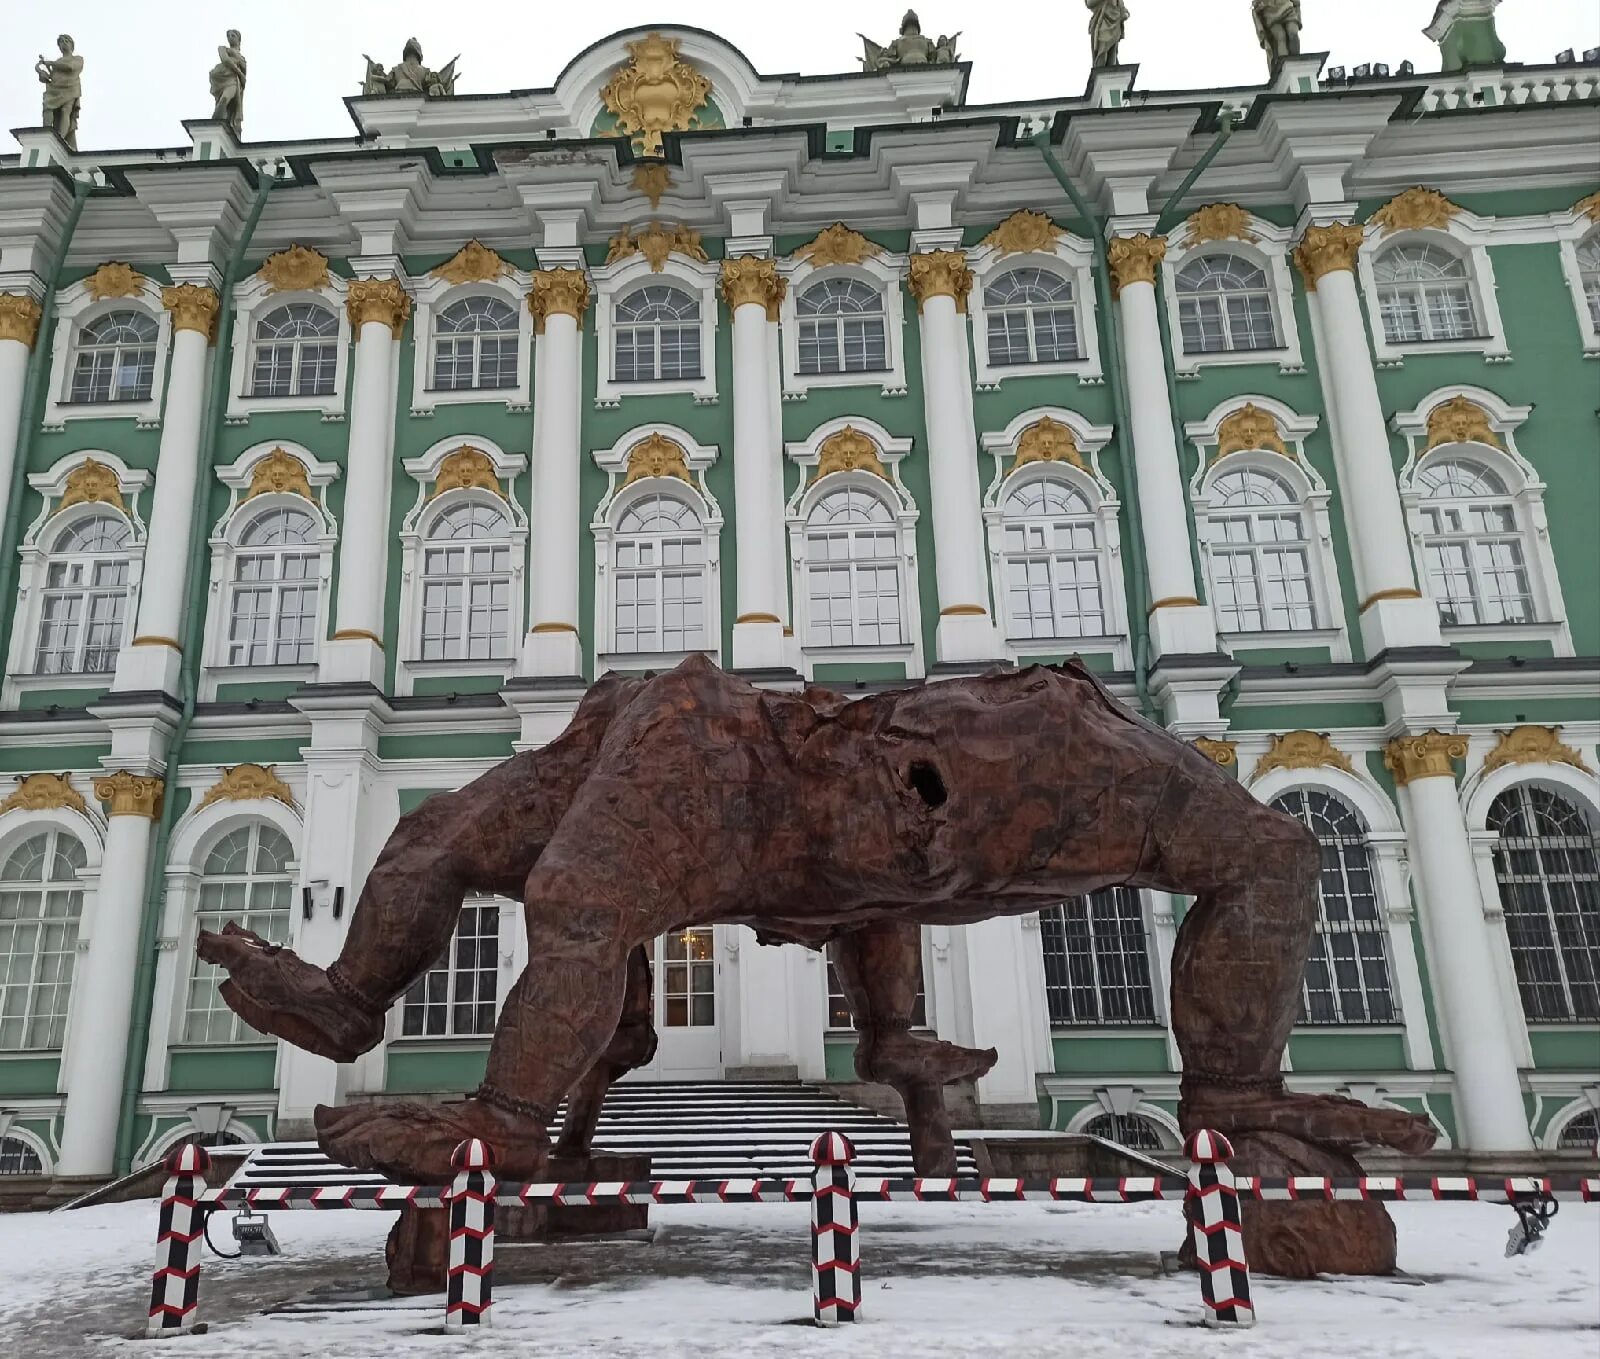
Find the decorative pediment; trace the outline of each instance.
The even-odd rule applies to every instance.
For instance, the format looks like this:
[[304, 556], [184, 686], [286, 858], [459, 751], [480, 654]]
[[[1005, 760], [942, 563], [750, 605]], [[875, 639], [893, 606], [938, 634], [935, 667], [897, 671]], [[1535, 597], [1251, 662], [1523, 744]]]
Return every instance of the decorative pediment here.
[[509, 272], [510, 266], [496, 252], [475, 239], [468, 241], [454, 257], [430, 270], [431, 275], [453, 285], [494, 280]]
[[285, 493], [298, 495], [310, 500], [312, 494], [305, 465], [297, 458], [280, 447], [274, 449], [252, 467], [251, 481], [243, 499], [248, 500], [258, 495], [272, 493]]
[[219, 801], [245, 801], [263, 799], [275, 800], [291, 808], [295, 805], [291, 790], [275, 773], [275, 766], [247, 763], [232, 767], [224, 767], [218, 780], [204, 795], [198, 804], [197, 811]]
[[1407, 190], [1393, 198], [1373, 213], [1369, 220], [1381, 226], [1386, 234], [1396, 231], [1448, 227], [1450, 220], [1462, 209], [1436, 190], [1417, 187]]
[[38, 773], [16, 777], [17, 788], [0, 803], [0, 815], [13, 810], [36, 811], [66, 808], [87, 815], [88, 811], [86, 800], [72, 785], [68, 774]]
[[1020, 209], [1002, 222], [982, 239], [981, 245], [995, 247], [1001, 256], [1016, 253], [1053, 253], [1057, 239], [1067, 233], [1046, 215], [1025, 208]]
[[680, 225], [669, 229], [658, 222], [654, 222], [637, 234], [626, 228], [610, 239], [605, 265], [609, 265], [637, 254], [643, 254], [652, 272], [662, 272], [670, 255], [676, 253], [702, 263], [708, 262], [708, 257], [702, 246], [699, 232]]
[[107, 504], [123, 513], [127, 512], [118, 475], [114, 469], [90, 457], [68, 474], [62, 495], [54, 510], [55, 514], [77, 504], [95, 502]]
[[1225, 240], [1236, 240], [1252, 243], [1260, 239], [1251, 228], [1250, 214], [1238, 204], [1215, 203], [1202, 206], [1187, 219], [1186, 245], [1193, 246], [1201, 243]]
[[674, 477], [689, 484], [690, 478], [683, 447], [660, 433], [653, 433], [634, 446], [628, 454], [628, 471], [624, 482], [625, 486], [648, 477]]
[[1503, 449], [1502, 442], [1491, 426], [1488, 414], [1479, 404], [1464, 396], [1456, 396], [1434, 407], [1427, 416], [1425, 453], [1438, 445], [1473, 442]]
[[309, 291], [328, 287], [330, 280], [329, 264], [327, 258], [315, 250], [295, 243], [286, 249], [267, 256], [256, 273], [272, 292], [295, 291]]
[[884, 248], [841, 223], [836, 223], [825, 228], [810, 242], [797, 248], [793, 257], [797, 260], [803, 260], [818, 268], [834, 265], [855, 265], [870, 257], [882, 254]]
[[599, 93], [604, 107], [616, 118], [619, 131], [632, 138], [643, 155], [660, 156], [663, 132], [689, 130], [697, 111], [708, 102], [712, 87], [711, 81], [679, 55], [681, 39], [665, 37], [653, 31], [643, 39], [626, 44], [631, 58], [629, 64], [616, 71]]
[[887, 479], [888, 473], [881, 460], [878, 447], [871, 438], [852, 426], [847, 425], [824, 440], [820, 446], [815, 475], [815, 480], [840, 471], [865, 471]]
[[98, 301], [114, 298], [140, 296], [144, 290], [145, 279], [128, 264], [119, 262], [108, 262], [102, 264], [84, 280], [84, 285], [91, 298]]
[[1558, 727], [1524, 725], [1499, 733], [1499, 741], [1484, 760], [1483, 772], [1487, 773], [1506, 765], [1549, 763], [1563, 763], [1587, 772], [1591, 772], [1576, 749], [1561, 742]]
[[1013, 470], [1035, 462], [1050, 462], [1063, 461], [1081, 469], [1087, 470], [1075, 437], [1069, 426], [1049, 416], [1045, 416], [1024, 430], [1018, 440]]
[[1219, 422], [1217, 431], [1218, 441], [1215, 456], [1219, 458], [1237, 451], [1250, 450], [1270, 450], [1288, 457], [1288, 451], [1276, 420], [1270, 413], [1252, 404], [1248, 403]]
[[1274, 769], [1296, 770], [1331, 766], [1353, 774], [1354, 768], [1349, 757], [1335, 747], [1327, 734], [1301, 730], [1273, 737], [1271, 747], [1255, 766], [1251, 776], [1252, 783]]
[[455, 489], [484, 489], [503, 499], [504, 495], [495, 471], [493, 462], [487, 453], [469, 445], [465, 445], [448, 455], [440, 462], [431, 498]]

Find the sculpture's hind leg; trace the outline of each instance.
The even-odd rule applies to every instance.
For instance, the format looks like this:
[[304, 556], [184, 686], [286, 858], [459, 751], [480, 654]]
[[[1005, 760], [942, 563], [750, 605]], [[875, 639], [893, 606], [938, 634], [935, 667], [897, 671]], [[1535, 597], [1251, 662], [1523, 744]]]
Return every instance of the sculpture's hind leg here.
[[612, 1085], [629, 1071], [648, 1063], [654, 1056], [658, 1039], [653, 1023], [654, 994], [647, 946], [639, 946], [629, 955], [626, 993], [621, 1020], [606, 1050], [568, 1095], [561, 1134], [554, 1149], [557, 1156], [587, 1157], [606, 1095]]
[[896, 1090], [904, 1103], [916, 1171], [923, 1176], [955, 1176], [956, 1154], [943, 1094], [944, 1085], [985, 1074], [998, 1058], [994, 1049], [973, 1050], [909, 1032], [921, 971], [920, 928], [915, 922], [881, 922], [842, 937], [834, 943], [834, 965], [859, 1033], [855, 1056], [856, 1073], [864, 1080], [886, 1083]]

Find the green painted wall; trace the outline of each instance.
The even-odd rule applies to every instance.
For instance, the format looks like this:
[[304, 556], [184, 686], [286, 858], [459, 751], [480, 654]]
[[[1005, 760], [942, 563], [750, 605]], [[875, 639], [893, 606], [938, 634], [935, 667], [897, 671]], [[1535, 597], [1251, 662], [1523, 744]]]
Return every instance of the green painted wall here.
[[275, 1083], [277, 1045], [254, 1047], [195, 1049], [175, 1049], [169, 1053], [168, 1089], [177, 1092], [238, 1092], [271, 1090]]
[[1080, 1037], [1057, 1029], [1052, 1035], [1055, 1070], [1059, 1074], [1165, 1073], [1169, 1071], [1166, 1038], [1161, 1034]]
[[0, 1096], [40, 1096], [58, 1094], [60, 1067], [60, 1054], [33, 1056], [8, 1055], [0, 1056]]
[[466, 1092], [475, 1088], [483, 1081], [488, 1051], [488, 1043], [463, 1043], [449, 1048], [389, 1046], [386, 1053], [385, 1090], [392, 1093], [437, 1094]]

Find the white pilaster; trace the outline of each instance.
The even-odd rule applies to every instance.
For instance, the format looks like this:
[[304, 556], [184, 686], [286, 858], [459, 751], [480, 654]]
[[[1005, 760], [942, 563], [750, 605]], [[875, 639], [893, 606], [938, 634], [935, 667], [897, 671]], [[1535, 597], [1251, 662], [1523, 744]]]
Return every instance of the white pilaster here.
[[791, 984], [793, 952], [804, 952], [798, 945], [765, 946], [757, 942], [754, 932], [742, 926], [737, 927], [737, 1000], [739, 1020], [739, 1046], [736, 1060], [726, 1065], [748, 1068], [798, 1068], [795, 1027], [796, 1009]]
[[980, 1106], [1005, 1106], [1006, 1112], [1020, 1114], [1022, 1106], [1037, 1106], [1037, 1073], [1052, 1070], [1047, 1015], [1043, 1005], [1043, 967], [1036, 917], [1007, 916], [966, 925], [959, 932], [965, 964], [970, 1019], [970, 1045], [977, 1048], [995, 1047], [999, 1057], [992, 1069], [976, 1081], [976, 1095]]
[[20, 435], [20, 420], [29, 354], [36, 339], [40, 318], [40, 307], [30, 294], [0, 294], [0, 525], [5, 522], [12, 473]]

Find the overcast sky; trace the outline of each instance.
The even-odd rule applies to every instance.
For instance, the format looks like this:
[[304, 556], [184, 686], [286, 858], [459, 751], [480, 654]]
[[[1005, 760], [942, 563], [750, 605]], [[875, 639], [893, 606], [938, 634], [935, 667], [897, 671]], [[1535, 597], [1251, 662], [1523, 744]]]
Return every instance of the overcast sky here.
[[[240, 28], [249, 68], [244, 131], [250, 141], [350, 135], [353, 129], [340, 99], [358, 91], [365, 51], [387, 66], [398, 60], [406, 38], [416, 36], [435, 68], [458, 53], [461, 93], [549, 86], [570, 58], [606, 34], [637, 25], [678, 21], [717, 32], [741, 50], [762, 73], [829, 73], [857, 69], [859, 27], [880, 43], [894, 37], [906, 0], [813, 0], [801, 7], [737, 0], [610, 0], [604, 4], [479, 0], [451, 5], [419, 0], [221, 0], [0, 0], [0, 129], [40, 125], [39, 86], [30, 69], [36, 53], [54, 53], [57, 32], [71, 32], [86, 63], [79, 145], [87, 149], [183, 145], [182, 119], [210, 116], [207, 74], [228, 26]], [[1016, 0], [978, 5], [926, 0], [918, 10], [928, 36], [960, 29], [960, 56], [974, 63], [969, 98], [975, 103], [1081, 94], [1090, 64], [1084, 0]], [[1138, 63], [1141, 89], [1189, 88], [1261, 82], [1266, 72], [1246, 0], [1126, 0], [1132, 13], [1120, 59]], [[1432, 18], [1435, 0], [1304, 0], [1304, 50], [1330, 52], [1331, 64], [1412, 60], [1420, 72], [1438, 69], [1438, 50], [1420, 31]], [[1600, 3], [1595, 0], [1505, 0], [1497, 16], [1510, 61], [1547, 63], [1559, 49], [1600, 46]], [[0, 131], [0, 151], [16, 149]]]

